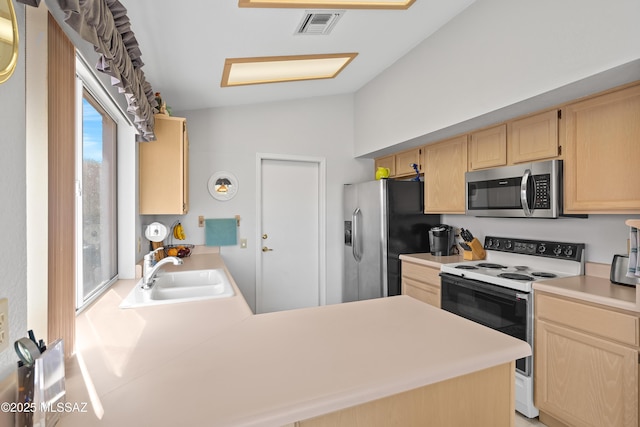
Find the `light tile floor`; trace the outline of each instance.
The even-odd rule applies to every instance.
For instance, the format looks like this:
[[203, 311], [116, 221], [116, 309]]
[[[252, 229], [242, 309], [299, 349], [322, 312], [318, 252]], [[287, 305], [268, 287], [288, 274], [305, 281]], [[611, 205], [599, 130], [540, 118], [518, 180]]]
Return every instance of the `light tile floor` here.
[[546, 425], [542, 423], [536, 418], [530, 419], [524, 416], [517, 412], [516, 411], [515, 423], [515, 427], [546, 427]]

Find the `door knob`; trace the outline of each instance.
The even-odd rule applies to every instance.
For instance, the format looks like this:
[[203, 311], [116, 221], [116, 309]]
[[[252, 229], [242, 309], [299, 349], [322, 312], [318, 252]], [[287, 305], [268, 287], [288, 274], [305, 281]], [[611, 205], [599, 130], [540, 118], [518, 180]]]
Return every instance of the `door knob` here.
[[262, 251], [265, 252], [269, 251], [273, 251], [273, 249], [269, 248], [265, 246], [265, 247], [262, 248]]
[[268, 236], [266, 233], [262, 235], [262, 239], [267, 239], [268, 237]]

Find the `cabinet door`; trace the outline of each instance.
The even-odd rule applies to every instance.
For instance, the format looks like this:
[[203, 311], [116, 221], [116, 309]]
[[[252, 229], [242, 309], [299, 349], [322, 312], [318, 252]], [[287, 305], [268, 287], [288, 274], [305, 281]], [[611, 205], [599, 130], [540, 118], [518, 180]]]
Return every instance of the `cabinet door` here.
[[465, 173], [467, 169], [467, 136], [463, 135], [449, 140], [424, 147], [425, 153], [425, 170], [424, 174], [425, 186], [425, 213], [442, 213], [465, 214]]
[[558, 110], [553, 110], [546, 112], [523, 118], [509, 123], [509, 137], [510, 159], [510, 163], [518, 163], [555, 158], [559, 156], [558, 132]]
[[188, 140], [186, 136], [186, 120], [179, 118], [157, 115], [155, 122], [155, 133], [158, 140], [139, 144], [139, 162], [140, 214], [183, 214], [187, 212], [188, 206]]
[[638, 354], [636, 350], [569, 329], [542, 321], [536, 321], [535, 372], [535, 403], [538, 408], [568, 425], [583, 426], [638, 427]]
[[474, 170], [492, 167], [503, 166], [507, 164], [507, 135], [506, 126], [504, 124], [472, 133], [469, 142], [469, 170]]
[[566, 107], [564, 115], [566, 119], [564, 136], [565, 154], [565, 213], [640, 213], [640, 168], [637, 163], [640, 158], [640, 85], [572, 104]]
[[395, 175], [395, 156], [393, 155], [389, 155], [391, 156], [387, 156], [380, 158], [376, 158], [375, 161], [375, 167], [374, 174], [376, 169], [380, 167], [388, 168], [390, 172], [390, 177], [396, 176]]
[[395, 155], [395, 176], [404, 176], [415, 175], [415, 171], [411, 165], [412, 164], [418, 164], [418, 170], [421, 171], [421, 149], [417, 148], [412, 150], [402, 152]]

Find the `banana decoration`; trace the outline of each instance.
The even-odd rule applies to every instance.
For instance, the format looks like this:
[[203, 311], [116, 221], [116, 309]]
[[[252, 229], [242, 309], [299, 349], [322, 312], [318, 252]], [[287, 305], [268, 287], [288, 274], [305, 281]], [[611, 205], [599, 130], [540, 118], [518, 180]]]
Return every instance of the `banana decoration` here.
[[181, 223], [179, 222], [174, 226], [173, 231], [173, 237], [179, 240], [185, 240], [186, 236], [184, 229]]

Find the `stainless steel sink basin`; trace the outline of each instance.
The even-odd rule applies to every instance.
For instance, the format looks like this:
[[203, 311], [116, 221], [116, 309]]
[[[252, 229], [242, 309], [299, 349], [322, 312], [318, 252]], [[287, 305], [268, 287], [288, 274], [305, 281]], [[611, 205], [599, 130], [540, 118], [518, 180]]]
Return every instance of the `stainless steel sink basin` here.
[[207, 269], [176, 272], [159, 273], [152, 287], [148, 290], [142, 289], [142, 282], [138, 282], [134, 288], [120, 305], [120, 308], [130, 308], [212, 299], [227, 298], [234, 295], [233, 288], [223, 269]]

